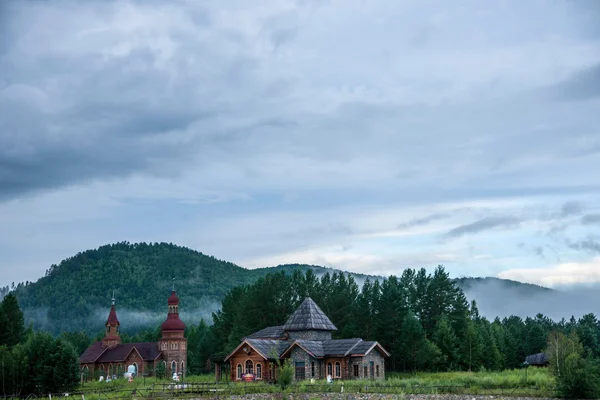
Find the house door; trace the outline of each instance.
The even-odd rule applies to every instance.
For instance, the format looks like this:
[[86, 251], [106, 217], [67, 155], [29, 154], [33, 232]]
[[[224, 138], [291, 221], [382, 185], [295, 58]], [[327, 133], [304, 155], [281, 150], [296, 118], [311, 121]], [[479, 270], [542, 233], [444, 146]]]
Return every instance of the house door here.
[[297, 381], [300, 380], [304, 380], [305, 378], [305, 362], [295, 362], [295, 378]]

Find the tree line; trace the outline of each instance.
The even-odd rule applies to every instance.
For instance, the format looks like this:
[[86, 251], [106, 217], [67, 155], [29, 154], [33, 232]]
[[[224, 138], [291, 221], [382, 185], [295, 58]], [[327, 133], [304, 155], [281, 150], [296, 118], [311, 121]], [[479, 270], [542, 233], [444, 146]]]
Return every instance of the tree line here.
[[[237, 346], [243, 337], [268, 326], [282, 325], [305, 297], [310, 296], [338, 328], [333, 338], [359, 337], [367, 340], [378, 340], [391, 354], [386, 364], [387, 370], [405, 372], [430, 371], [470, 371], [522, 368], [527, 355], [546, 351], [551, 359], [551, 370], [565, 392], [576, 389], [582, 398], [594, 393], [593, 382], [600, 381], [598, 362], [600, 358], [600, 322], [592, 313], [577, 319], [554, 321], [541, 314], [523, 319], [515, 316], [490, 320], [480, 315], [475, 302], [468, 302], [463, 292], [441, 266], [432, 271], [407, 269], [401, 275], [373, 281], [366, 279], [361, 286], [352, 277], [340, 272], [326, 273], [319, 277], [312, 271], [268, 274], [251, 283], [235, 287], [225, 295], [220, 310], [214, 313], [212, 326], [201, 320], [196, 323], [187, 322], [185, 334], [188, 341], [188, 374], [194, 375], [211, 372], [211, 360], [225, 356]], [[104, 332], [91, 336], [85, 332], [63, 332], [58, 337], [24, 328], [23, 316], [15, 295], [9, 292], [0, 305], [0, 383], [3, 394], [39, 394], [71, 390], [78, 382], [78, 357], [90, 344], [101, 339]], [[132, 334], [122, 333], [122, 342], [156, 342], [161, 336], [160, 326]]]
[[72, 344], [64, 338], [56, 338], [48, 333], [40, 332], [35, 332], [30, 328], [25, 330], [23, 314], [13, 293], [8, 293], [0, 305], [0, 393], [4, 396], [11, 396], [20, 397], [24, 395], [34, 394], [39, 395], [43, 394], [69, 391], [77, 386], [79, 373], [78, 362], [78, 354]]

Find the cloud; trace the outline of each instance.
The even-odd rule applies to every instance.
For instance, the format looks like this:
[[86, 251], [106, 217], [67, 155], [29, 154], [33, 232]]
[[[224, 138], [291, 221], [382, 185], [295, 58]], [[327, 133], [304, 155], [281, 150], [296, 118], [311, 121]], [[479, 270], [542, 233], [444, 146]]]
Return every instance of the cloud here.
[[[570, 224], [584, 212], [576, 205], [597, 204], [600, 186], [592, 173], [597, 164], [597, 107], [594, 96], [580, 102], [558, 101], [542, 89], [562, 85], [571, 97], [583, 96], [565, 85], [576, 76], [590, 80], [585, 71], [600, 63], [600, 40], [591, 34], [598, 26], [583, 7], [562, 3], [547, 5], [526, 2], [510, 8], [490, 4], [462, 7], [416, 2], [241, 1], [227, 0], [216, 3], [180, 2], [175, 5], [158, 2], [0, 2], [0, 225], [11, 227], [0, 235], [0, 280], [37, 279], [49, 265], [82, 250], [115, 241], [171, 241], [247, 265], [260, 266], [262, 259], [309, 252], [313, 260], [323, 251], [326, 261], [366, 270], [390, 272], [405, 265], [432, 265], [442, 261], [457, 274], [495, 273], [507, 263], [537, 267], [543, 261], [531, 248], [555, 245], [560, 259], [569, 260], [579, 252], [564, 243], [591, 234], [592, 224]], [[567, 228], [550, 237], [543, 235], [552, 223], [538, 216], [545, 211]], [[454, 240], [439, 243], [445, 232]]]
[[497, 228], [513, 228], [518, 226], [522, 222], [520, 218], [509, 216], [493, 216], [489, 217], [486, 217], [470, 223], [459, 226], [449, 231], [445, 235], [446, 237], [453, 238], [465, 235], [473, 234]]
[[551, 94], [557, 99], [561, 100], [572, 101], [591, 100], [600, 97], [600, 64], [596, 64], [582, 69], [574, 73], [563, 81], [553, 86], [549, 89]]
[[588, 214], [583, 216], [582, 215], [581, 222], [583, 225], [589, 225], [600, 224], [600, 214]]
[[587, 261], [581, 262], [568, 262], [545, 268], [516, 268], [503, 271], [497, 275], [499, 278], [516, 280], [517, 281], [531, 283], [549, 287], [587, 283], [600, 283], [600, 256]]
[[439, 213], [437, 214], [432, 214], [424, 217], [414, 218], [406, 222], [402, 223], [398, 225], [398, 229], [405, 229], [423, 225], [425, 225], [431, 222], [447, 218], [450, 215], [446, 214]]
[[564, 218], [569, 216], [578, 215], [583, 211], [583, 206], [578, 202], [573, 201], [565, 203], [562, 205], [561, 210], [560, 216]]
[[583, 240], [575, 241], [568, 240], [567, 243], [569, 247], [576, 250], [581, 250], [593, 254], [600, 254], [600, 241], [596, 238], [590, 236]]

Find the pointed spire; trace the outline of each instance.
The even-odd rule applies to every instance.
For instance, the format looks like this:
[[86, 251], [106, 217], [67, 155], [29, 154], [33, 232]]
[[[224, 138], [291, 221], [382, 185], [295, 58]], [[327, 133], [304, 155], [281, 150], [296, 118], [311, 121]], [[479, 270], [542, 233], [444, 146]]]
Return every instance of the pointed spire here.
[[284, 330], [289, 331], [314, 330], [333, 331], [338, 330], [335, 326], [318, 306], [310, 297], [306, 297], [305, 299], [298, 308], [289, 318], [284, 326]]

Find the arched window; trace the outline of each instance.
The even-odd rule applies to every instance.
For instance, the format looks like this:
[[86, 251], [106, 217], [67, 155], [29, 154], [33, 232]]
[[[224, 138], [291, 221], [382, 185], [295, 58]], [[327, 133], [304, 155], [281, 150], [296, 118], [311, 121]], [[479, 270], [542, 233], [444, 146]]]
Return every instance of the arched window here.
[[177, 365], [176, 361], [172, 361], [172, 362], [171, 366], [172, 374], [176, 374], [177, 372]]
[[110, 363], [108, 369], [108, 375], [110, 376], [114, 375], [114, 369], [112, 363]]
[[259, 363], [257, 363], [256, 366], [256, 378], [258, 379], [262, 379], [262, 365]]
[[339, 362], [336, 362], [335, 365], [335, 377], [339, 378], [340, 376], [341, 378], [341, 366]]
[[327, 365], [327, 373], [329, 376], [333, 376], [332, 365], [332, 364], [330, 361]]
[[245, 373], [248, 374], [253, 374], [254, 372], [253, 364], [252, 360], [247, 360], [245, 364]]
[[243, 365], [239, 364], [237, 366], [237, 373], [236, 377], [239, 381], [241, 379], [242, 375], [242, 366]]

